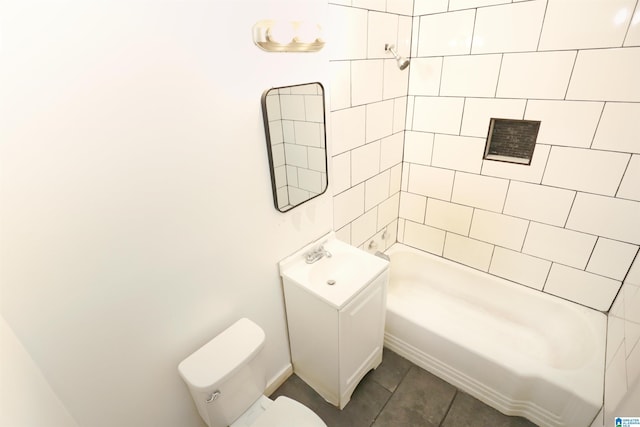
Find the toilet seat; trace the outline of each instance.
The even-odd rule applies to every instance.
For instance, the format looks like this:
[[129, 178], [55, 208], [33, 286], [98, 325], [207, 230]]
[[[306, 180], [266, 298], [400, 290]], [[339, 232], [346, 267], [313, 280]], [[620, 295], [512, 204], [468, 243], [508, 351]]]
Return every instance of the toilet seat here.
[[250, 427], [327, 427], [320, 417], [310, 409], [298, 402], [285, 396], [279, 396]]

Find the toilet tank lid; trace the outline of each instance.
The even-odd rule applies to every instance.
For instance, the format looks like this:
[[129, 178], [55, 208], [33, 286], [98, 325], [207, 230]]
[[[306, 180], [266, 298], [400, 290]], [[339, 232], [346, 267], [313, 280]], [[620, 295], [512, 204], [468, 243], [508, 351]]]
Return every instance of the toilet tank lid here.
[[206, 391], [224, 381], [233, 374], [248, 361], [252, 359], [264, 346], [265, 334], [262, 328], [247, 318], [242, 318], [229, 327], [180, 363], [178, 369], [182, 378], [189, 386], [201, 391]]

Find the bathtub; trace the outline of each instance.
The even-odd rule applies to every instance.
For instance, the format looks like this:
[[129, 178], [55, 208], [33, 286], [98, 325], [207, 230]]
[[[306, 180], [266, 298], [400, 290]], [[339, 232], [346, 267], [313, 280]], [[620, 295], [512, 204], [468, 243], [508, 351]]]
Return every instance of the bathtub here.
[[605, 353], [606, 316], [602, 313], [400, 244], [396, 244], [386, 251], [391, 260], [385, 333], [385, 346], [505, 414], [522, 416], [541, 426], [588, 427], [602, 407]]

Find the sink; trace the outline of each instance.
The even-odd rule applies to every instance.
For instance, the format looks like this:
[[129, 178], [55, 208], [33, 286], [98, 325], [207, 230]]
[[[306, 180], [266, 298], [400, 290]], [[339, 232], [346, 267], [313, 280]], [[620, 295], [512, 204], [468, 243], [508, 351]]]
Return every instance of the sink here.
[[[334, 232], [306, 246], [299, 251], [279, 263], [280, 273], [284, 280], [288, 280], [317, 295], [336, 308], [341, 309], [354, 297], [372, 281], [389, 267], [388, 261], [365, 252], [335, 238]], [[318, 246], [322, 244], [332, 257], [325, 256], [313, 263], [307, 264], [305, 260], [305, 254]]]

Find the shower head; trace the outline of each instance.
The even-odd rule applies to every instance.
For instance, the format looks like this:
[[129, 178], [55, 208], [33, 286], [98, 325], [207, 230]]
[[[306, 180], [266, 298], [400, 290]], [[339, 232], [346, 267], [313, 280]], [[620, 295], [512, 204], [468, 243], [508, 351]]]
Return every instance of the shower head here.
[[395, 47], [393, 44], [385, 44], [385, 50], [393, 55], [397, 62], [399, 69], [402, 70], [406, 69], [409, 65], [410, 64], [410, 60], [401, 56], [396, 52]]

